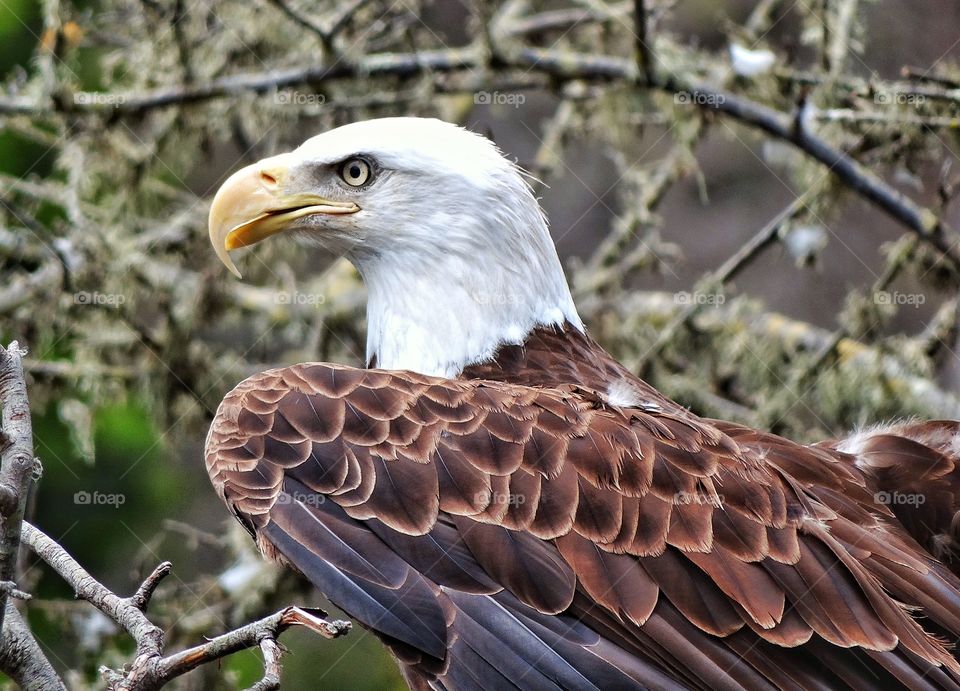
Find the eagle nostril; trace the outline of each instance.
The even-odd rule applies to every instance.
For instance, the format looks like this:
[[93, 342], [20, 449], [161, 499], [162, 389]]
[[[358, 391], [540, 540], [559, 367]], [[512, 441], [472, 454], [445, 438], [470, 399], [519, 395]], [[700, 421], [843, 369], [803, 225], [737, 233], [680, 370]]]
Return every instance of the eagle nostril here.
[[267, 186], [271, 187], [276, 186], [278, 182], [277, 178], [273, 175], [266, 171], [260, 171], [260, 178], [263, 183]]

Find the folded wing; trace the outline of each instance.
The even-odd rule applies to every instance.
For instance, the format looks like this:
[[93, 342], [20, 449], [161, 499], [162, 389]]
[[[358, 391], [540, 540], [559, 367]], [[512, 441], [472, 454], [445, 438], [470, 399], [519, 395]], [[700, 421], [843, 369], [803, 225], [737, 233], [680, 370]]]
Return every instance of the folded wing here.
[[887, 507], [877, 503], [871, 480], [841, 450], [803, 446], [733, 425], [701, 420], [687, 413], [613, 408], [587, 389], [520, 386], [482, 380], [454, 381], [407, 373], [307, 364], [264, 372], [243, 382], [222, 402], [207, 441], [206, 463], [215, 488], [268, 555], [292, 564], [335, 603], [390, 644], [413, 684], [444, 688], [666, 688], [680, 683], [692, 688], [799, 688], [899, 684], [923, 688], [956, 688], [960, 667], [940, 639], [960, 635], [960, 582], [923, 550]]

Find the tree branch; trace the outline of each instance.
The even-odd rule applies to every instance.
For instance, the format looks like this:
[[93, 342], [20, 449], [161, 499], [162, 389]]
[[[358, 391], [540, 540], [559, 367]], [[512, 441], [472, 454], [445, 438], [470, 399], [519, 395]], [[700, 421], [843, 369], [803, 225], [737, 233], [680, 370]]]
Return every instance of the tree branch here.
[[[137, 643], [137, 655], [128, 670], [122, 672], [105, 668], [100, 670], [115, 691], [145, 691], [159, 688], [174, 679], [206, 663], [248, 648], [261, 646], [266, 639], [274, 640], [290, 626], [303, 626], [326, 638], [336, 638], [350, 631], [351, 624], [344, 621], [327, 621], [322, 610], [294, 607], [287, 607], [271, 615], [211, 639], [205, 643], [167, 656], [163, 656], [164, 638], [162, 629], [150, 621], [143, 611], [157, 585], [170, 571], [170, 562], [161, 563], [130, 598], [121, 598], [95, 579], [57, 543], [34, 526], [23, 522], [23, 539], [40, 558], [54, 569], [74, 590], [78, 597], [90, 603], [127, 632]], [[279, 648], [268, 645], [265, 654], [267, 672], [265, 679], [278, 672]]]
[[[2, 427], [0, 431], [0, 525], [0, 582], [11, 582], [15, 580], [17, 560], [21, 538], [21, 526], [35, 466], [31, 420], [22, 366], [23, 353], [15, 340], [6, 349], [0, 348], [0, 405], [2, 409]], [[2, 627], [10, 588], [2, 588], [0, 592], [0, 627]]]
[[[702, 84], [688, 84], [679, 76], [654, 73], [649, 81], [651, 87], [673, 94], [684, 93], [690, 96], [690, 102], [702, 109], [721, 113], [793, 145], [828, 168], [841, 182], [914, 232], [948, 258], [955, 268], [960, 268], [960, 260], [950, 228], [932, 211], [915, 203], [846, 154], [810, 130], [809, 123], [812, 112], [806, 104], [795, 114], [787, 114], [721, 89]], [[426, 73], [475, 72], [486, 67], [482, 51], [470, 47], [405, 53], [375, 53], [355, 62], [340, 60], [333, 64], [228, 76], [204, 84], [167, 87], [143, 93], [95, 94], [76, 94], [75, 104], [61, 104], [69, 111], [100, 111], [121, 114], [137, 114], [149, 109], [193, 103], [252, 91], [258, 93], [304, 84], [319, 86], [329, 80], [353, 77], [393, 76], [410, 77]], [[617, 57], [519, 46], [498, 51], [492, 67], [502, 69], [518, 68], [541, 73], [559, 81], [582, 80], [606, 82], [636, 81], [637, 63]], [[11, 111], [0, 101], [0, 114]]]
[[[745, 243], [717, 269], [704, 275], [696, 284], [701, 290], [715, 291], [720, 289], [737, 275], [767, 247], [775, 241], [781, 228], [805, 208], [807, 203], [806, 195], [800, 195]], [[691, 319], [708, 303], [697, 299], [691, 299], [676, 317], [659, 333], [658, 338], [642, 358], [641, 366], [646, 367], [673, 339], [678, 329], [690, 323]]]
[[[260, 646], [263, 641], [270, 640], [274, 642], [281, 633], [292, 626], [303, 626], [328, 639], [339, 637], [349, 632], [351, 627], [348, 621], [328, 621], [322, 618], [327, 614], [321, 610], [296, 607], [288, 607], [273, 614], [232, 631], [213, 638], [203, 644], [165, 657], [153, 659], [149, 667], [135, 673], [131, 671], [117, 689], [127, 691], [141, 691], [160, 687], [174, 678], [182, 675], [204, 664], [248, 648]], [[278, 673], [278, 661], [269, 656], [280, 651], [275, 649], [266, 656], [267, 678], [273, 671]]]
[[643, 76], [645, 85], [654, 84], [654, 56], [651, 44], [652, 40], [649, 30], [650, 19], [647, 4], [648, 0], [634, 0], [634, 24], [636, 60], [639, 73]]
[[713, 109], [761, 130], [778, 139], [791, 143], [803, 152], [826, 166], [830, 172], [848, 187], [914, 232], [944, 255], [954, 267], [960, 269], [960, 256], [956, 251], [956, 237], [946, 237], [951, 229], [932, 211], [915, 203], [860, 164], [847, 154], [832, 146], [808, 129], [808, 106], [802, 105], [793, 117], [762, 105], [707, 86], [692, 86], [688, 88], [672, 79], [667, 79], [657, 85], [660, 89], [673, 93], [686, 91], [692, 95], [692, 101], [705, 109]]
[[4, 619], [0, 649], [0, 669], [23, 689], [43, 689], [47, 691], [66, 691], [66, 687], [46, 657], [21, 616], [13, 604], [8, 602]]
[[39, 557], [58, 573], [73, 589], [77, 596], [91, 604], [126, 631], [136, 641], [138, 659], [160, 653], [163, 647], [164, 635], [162, 629], [149, 621], [145, 615], [131, 600], [119, 597], [94, 578], [56, 542], [40, 530], [25, 521], [23, 527], [23, 540], [33, 551]]

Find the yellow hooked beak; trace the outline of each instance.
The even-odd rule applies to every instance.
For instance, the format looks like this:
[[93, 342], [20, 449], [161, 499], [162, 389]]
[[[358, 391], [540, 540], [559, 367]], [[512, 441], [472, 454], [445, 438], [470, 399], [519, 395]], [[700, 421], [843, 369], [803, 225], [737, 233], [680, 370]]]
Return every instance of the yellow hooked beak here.
[[228, 254], [229, 250], [251, 245], [282, 231], [298, 218], [315, 214], [343, 215], [357, 212], [361, 208], [352, 202], [331, 201], [309, 192], [286, 193], [284, 189], [292, 159], [289, 154], [281, 154], [243, 168], [229, 177], [216, 194], [211, 205], [208, 222], [210, 240], [219, 259], [237, 278], [242, 277]]

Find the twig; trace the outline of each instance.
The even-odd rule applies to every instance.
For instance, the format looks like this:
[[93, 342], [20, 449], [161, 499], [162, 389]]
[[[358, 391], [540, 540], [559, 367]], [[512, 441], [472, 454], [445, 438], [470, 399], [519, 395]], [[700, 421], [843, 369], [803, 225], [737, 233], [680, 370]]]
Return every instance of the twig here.
[[347, 0], [327, 21], [327, 32], [330, 37], [335, 37], [353, 16], [358, 11], [370, 0]]
[[[924, 404], [931, 416], [954, 419], [960, 418], [960, 398], [954, 393], [941, 388], [927, 377], [916, 375], [898, 358], [877, 348], [849, 338], [843, 338], [836, 349], [845, 365], [856, 371], [871, 372], [878, 371], [898, 388]], [[719, 306], [695, 316], [698, 331], [703, 332], [733, 328], [754, 338], [774, 339], [787, 349], [817, 352], [829, 343], [833, 335], [830, 331], [774, 312], [748, 316], [736, 313], [726, 306]], [[590, 315], [603, 310], [623, 320], [632, 320], [644, 324], [670, 322], [677, 313], [676, 294], [661, 292], [634, 292], [611, 301], [604, 301], [596, 297], [591, 301], [582, 302], [581, 315]], [[629, 363], [632, 369], [638, 369], [637, 363]]]
[[28, 593], [18, 588], [17, 584], [13, 581], [7, 581], [3, 582], [0, 582], [0, 590], [6, 593], [11, 598], [21, 600], [29, 600], [33, 597]]
[[298, 25], [317, 35], [321, 40], [327, 50], [333, 52], [333, 40], [354, 14], [362, 8], [369, 0], [347, 0], [327, 20], [316, 21], [307, 15], [290, 6], [285, 0], [267, 0]]
[[[696, 86], [687, 89], [693, 96], [693, 101], [708, 109], [714, 109], [790, 143], [825, 166], [847, 186], [913, 231], [943, 254], [955, 268], [960, 268], [960, 257], [956, 252], [954, 238], [947, 238], [948, 227], [932, 210], [918, 205], [864, 167], [847, 154], [837, 149], [809, 130], [807, 125], [808, 115], [802, 108], [793, 117], [759, 104], [710, 87]], [[668, 79], [658, 86], [669, 92], [685, 91], [683, 85]]]
[[[303, 626], [326, 638], [332, 639], [348, 633], [351, 627], [349, 622], [324, 620], [325, 613], [320, 610], [295, 607], [288, 607], [271, 615], [227, 633], [214, 637], [205, 643], [165, 657], [155, 657], [139, 670], [131, 670], [116, 687], [117, 691], [143, 691], [160, 687], [171, 680], [207, 663], [245, 649], [258, 646], [266, 639], [274, 639], [290, 626]], [[278, 659], [267, 658], [266, 662], [268, 666], [267, 675], [278, 663]]]
[[822, 86], [828, 81], [842, 92], [862, 97], [872, 97], [880, 93], [919, 97], [925, 99], [955, 103], [960, 102], [960, 87], [938, 86], [941, 82], [937, 80], [930, 80], [931, 84], [918, 84], [906, 81], [867, 80], [838, 76], [832, 80], [826, 79], [821, 75], [811, 72], [782, 67], [777, 67], [771, 72], [775, 77], [790, 84], [801, 86]]
[[142, 612], [146, 611], [154, 592], [160, 583], [172, 571], [172, 562], [166, 561], [158, 565], [153, 571], [142, 583], [134, 595], [127, 599], [129, 603]]
[[[171, 571], [169, 562], [161, 563], [143, 583], [134, 595], [128, 598], [119, 597], [95, 579], [57, 543], [34, 526], [23, 522], [23, 539], [40, 558], [54, 569], [76, 592], [77, 596], [93, 605], [127, 632], [137, 643], [137, 656], [125, 672], [101, 669], [115, 691], [143, 691], [159, 688], [174, 678], [186, 673], [201, 665], [247, 648], [259, 646], [266, 639], [274, 639], [290, 626], [303, 626], [326, 638], [334, 638], [349, 632], [351, 624], [344, 621], [327, 621], [320, 610], [295, 607], [288, 607], [262, 619], [211, 639], [206, 643], [163, 657], [164, 638], [163, 631], [146, 617], [144, 611], [156, 586]], [[265, 653], [268, 668], [266, 678], [278, 669], [279, 656], [270, 657]], [[279, 647], [268, 654], [279, 652]]]
[[124, 629], [137, 642], [137, 660], [159, 654], [163, 647], [164, 634], [162, 630], [147, 619], [143, 612], [135, 606], [131, 600], [119, 597], [94, 578], [56, 542], [31, 524], [23, 522], [23, 541], [71, 586], [78, 597], [87, 601]]
[[[35, 466], [31, 420], [21, 360], [24, 354], [15, 340], [6, 349], [0, 348], [0, 404], [2, 408], [2, 437], [0, 441], [0, 523], [0, 582], [9, 582], [15, 579], [17, 559], [21, 538], [21, 525]], [[9, 589], [0, 589], [0, 627], [2, 627]]]
[[[852, 336], [850, 328], [846, 325], [842, 325], [832, 333], [828, 341], [822, 345], [810, 363], [805, 367], [799, 370], [786, 390], [796, 392], [815, 374], [816, 374], [829, 359], [834, 356], [840, 343]], [[870, 290], [871, 298], [876, 301], [879, 294], [885, 292], [896, 278], [908, 265], [910, 256], [916, 245], [916, 237], [912, 235], [906, 235], [901, 240], [882, 274], [873, 283]]]
[[273, 637], [265, 637], [260, 643], [260, 648], [264, 657], [264, 675], [261, 680], [248, 690], [250, 691], [270, 691], [280, 688], [281, 676], [281, 672], [280, 659], [284, 651]]
[[45, 294], [56, 293], [62, 284], [64, 276], [63, 265], [56, 256], [51, 256], [37, 269], [25, 275], [11, 277], [5, 286], [0, 289], [0, 314], [6, 314], [34, 299], [39, 294]]
[[[745, 243], [717, 269], [708, 273], [698, 281], [696, 285], [712, 291], [719, 289], [736, 276], [768, 246], [776, 240], [781, 227], [806, 207], [808, 193], [795, 198], [792, 202]], [[703, 308], [705, 303], [697, 299], [692, 299], [681, 311], [659, 334], [657, 339], [641, 360], [641, 366], [646, 367], [663, 349], [672, 340], [678, 329], [690, 323], [691, 319]]]
[[931, 74], [929, 68], [923, 68], [911, 66], [904, 66], [901, 70], [901, 75], [906, 78], [940, 85], [948, 89], [960, 89], [960, 82], [956, 79], [940, 74]]
[[941, 129], [960, 129], [960, 117], [938, 116], [907, 115], [896, 113], [874, 112], [867, 112], [842, 108], [814, 111], [813, 117], [818, 120], [828, 122], [845, 122], [861, 124], [886, 124], [894, 126], [901, 126], [905, 125]]
[[648, 9], [646, 5], [648, 0], [634, 0], [634, 24], [636, 60], [639, 74], [643, 76], [644, 83], [649, 85], [654, 83], [654, 56], [651, 43]]
[[747, 35], [755, 42], [762, 33], [773, 24], [772, 14], [781, 0], [759, 0], [756, 4], [743, 28]]
[[329, 39], [329, 35], [327, 29], [322, 26], [307, 15], [300, 12], [291, 6], [284, 0], [267, 0], [270, 4], [276, 7], [289, 18], [297, 24], [320, 37], [325, 44]]
[[566, 8], [557, 10], [549, 10], [513, 20], [505, 28], [506, 34], [513, 37], [528, 36], [555, 30], [566, 30], [588, 22], [599, 23], [609, 21], [615, 16], [614, 12], [607, 14], [601, 14], [590, 8]]
[[24, 370], [35, 377], [59, 378], [74, 381], [87, 377], [98, 378], [134, 379], [142, 373], [132, 367], [105, 365], [97, 363], [87, 363], [80, 365], [67, 361], [49, 361], [25, 359], [23, 363]]
[[840, 0], [835, 11], [835, 24], [830, 27], [830, 17], [825, 17], [824, 22], [825, 31], [829, 26], [831, 30], [825, 38], [824, 53], [828, 75], [832, 77], [838, 74], [842, 69], [849, 50], [850, 39], [857, 10], [857, 0]]

